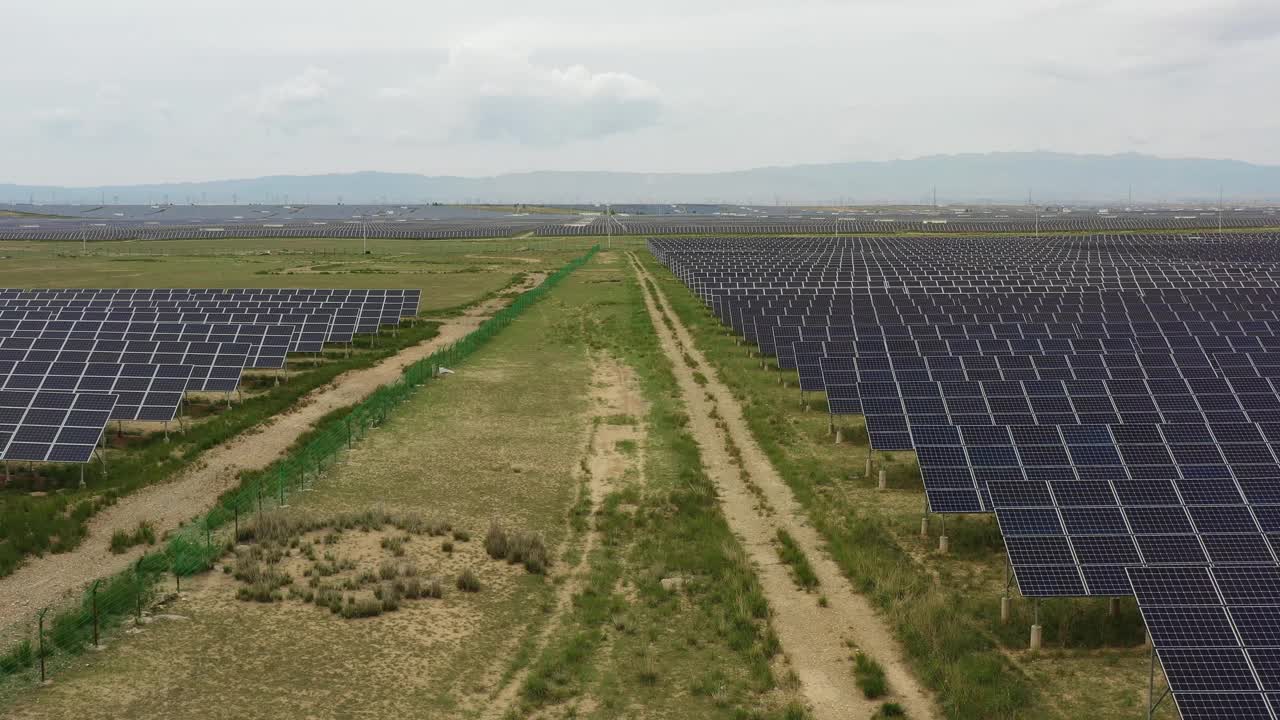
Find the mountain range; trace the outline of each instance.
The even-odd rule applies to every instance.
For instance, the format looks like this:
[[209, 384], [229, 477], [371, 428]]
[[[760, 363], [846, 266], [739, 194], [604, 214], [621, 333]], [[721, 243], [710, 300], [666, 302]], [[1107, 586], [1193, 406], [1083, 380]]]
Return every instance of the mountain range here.
[[1232, 203], [1280, 202], [1280, 167], [1232, 160], [1161, 158], [1143, 154], [1087, 155], [1039, 152], [940, 155], [903, 160], [799, 165], [709, 173], [659, 173], [548, 171], [469, 177], [406, 173], [362, 172], [315, 175], [285, 175], [213, 181], [82, 187], [37, 186], [0, 183], [0, 203], [20, 204], [87, 203], [135, 204], [148, 203], [291, 203], [295, 204], [364, 203], [656, 203], [695, 202], [763, 204], [928, 204], [936, 195], [938, 203], [1051, 204], [1171, 204], [1216, 201], [1221, 190]]

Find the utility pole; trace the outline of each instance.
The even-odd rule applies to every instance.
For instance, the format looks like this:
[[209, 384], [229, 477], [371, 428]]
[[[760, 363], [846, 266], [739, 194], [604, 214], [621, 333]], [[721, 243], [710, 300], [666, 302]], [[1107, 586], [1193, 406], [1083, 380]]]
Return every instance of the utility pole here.
[[1223, 231], [1223, 186], [1220, 185], [1219, 199], [1218, 204], [1218, 231], [1220, 235]]
[[611, 249], [612, 233], [612, 223], [611, 204], [606, 203], [607, 245], [607, 249]]

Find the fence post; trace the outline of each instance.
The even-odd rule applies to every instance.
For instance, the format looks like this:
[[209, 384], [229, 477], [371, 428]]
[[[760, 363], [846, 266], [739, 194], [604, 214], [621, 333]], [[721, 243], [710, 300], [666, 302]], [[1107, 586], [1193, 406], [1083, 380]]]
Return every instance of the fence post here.
[[42, 685], [46, 682], [44, 634], [43, 630], [45, 613], [46, 614], [49, 608], [47, 607], [41, 610], [38, 615], [38, 650], [40, 661], [40, 681]]
[[137, 585], [135, 597], [135, 626], [141, 626], [141, 607], [143, 587], [143, 582], [141, 570], [143, 558], [139, 558], [135, 566], [135, 580]]
[[97, 593], [101, 579], [95, 580], [91, 588], [91, 597], [93, 620], [93, 643], [95, 648], [100, 647], [99, 624], [99, 616], [97, 602]]

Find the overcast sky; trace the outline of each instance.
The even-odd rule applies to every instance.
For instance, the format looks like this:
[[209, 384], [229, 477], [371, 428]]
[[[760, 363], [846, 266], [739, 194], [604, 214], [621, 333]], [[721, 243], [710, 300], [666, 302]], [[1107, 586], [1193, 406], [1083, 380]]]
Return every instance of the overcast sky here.
[[43, 0], [6, 4], [0, 57], [0, 182], [79, 184], [153, 182], [368, 170], [470, 175], [549, 169], [700, 171], [831, 161], [905, 158], [938, 153], [1031, 150], [1220, 157], [1280, 165], [1280, 2], [1183, 0], [788, 0], [654, 0], [624, 4], [587, 0], [455, 3], [394, 0], [224, 0], [196, 3], [171, 0]]

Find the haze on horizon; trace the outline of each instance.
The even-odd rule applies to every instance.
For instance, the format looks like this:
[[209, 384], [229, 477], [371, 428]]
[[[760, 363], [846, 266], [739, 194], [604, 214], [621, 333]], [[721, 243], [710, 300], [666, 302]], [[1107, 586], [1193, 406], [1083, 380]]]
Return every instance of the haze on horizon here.
[[1132, 0], [974, 0], [736, 2], [654, 0], [630, 12], [586, 0], [461, 5], [436, 3], [230, 0], [200, 6], [155, 0], [50, 0], [6, 9], [4, 113], [0, 113], [0, 182], [72, 185], [147, 183], [369, 170], [474, 176], [534, 170], [719, 171], [770, 165], [905, 158], [941, 153], [1044, 149], [1078, 153], [1138, 152], [1173, 157], [1214, 157], [1280, 165], [1280, 101], [1270, 89], [1280, 58], [1280, 4], [1270, 0]]

